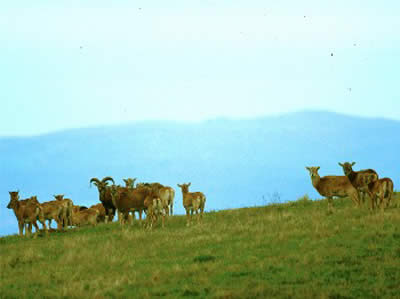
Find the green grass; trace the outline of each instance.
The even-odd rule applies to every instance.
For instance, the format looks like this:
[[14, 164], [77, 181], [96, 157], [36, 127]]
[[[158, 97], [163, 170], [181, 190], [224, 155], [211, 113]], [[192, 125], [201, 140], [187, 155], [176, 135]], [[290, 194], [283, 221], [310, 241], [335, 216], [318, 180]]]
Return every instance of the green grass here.
[[147, 298], [274, 298], [400, 298], [400, 208], [390, 207], [385, 213], [368, 211], [366, 205], [361, 209], [355, 208], [350, 200], [335, 200], [333, 214], [327, 214], [327, 201], [311, 201], [306, 197], [290, 203], [206, 213], [201, 225], [185, 226], [185, 219], [182, 215], [170, 218], [163, 230], [159, 225], [152, 232], [141, 228], [137, 224], [123, 228], [115, 223], [61, 233], [53, 233], [49, 237], [27, 238], [12, 236], [0, 238], [0, 298], [57, 298], [122, 298], [126, 297]]

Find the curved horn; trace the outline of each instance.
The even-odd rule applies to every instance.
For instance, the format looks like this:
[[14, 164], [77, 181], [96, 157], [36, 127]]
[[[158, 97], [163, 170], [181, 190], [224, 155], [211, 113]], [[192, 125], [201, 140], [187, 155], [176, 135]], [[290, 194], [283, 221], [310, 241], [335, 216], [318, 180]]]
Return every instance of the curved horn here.
[[108, 176], [106, 178], [105, 176], [102, 180], [102, 182], [111, 181], [112, 181], [114, 186], [115, 183], [112, 177]]
[[100, 180], [96, 178], [92, 178], [90, 181], [90, 188], [91, 186], [91, 185], [93, 182], [100, 183]]

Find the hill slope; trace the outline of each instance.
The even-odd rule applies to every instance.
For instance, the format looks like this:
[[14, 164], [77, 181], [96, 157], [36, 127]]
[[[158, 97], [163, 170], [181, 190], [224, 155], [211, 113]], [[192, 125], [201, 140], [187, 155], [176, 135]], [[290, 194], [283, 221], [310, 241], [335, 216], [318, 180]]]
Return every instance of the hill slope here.
[[176, 212], [182, 213], [181, 195], [176, 183], [192, 182], [191, 190], [204, 192], [208, 198], [207, 209], [214, 210], [259, 205], [272, 200], [288, 201], [308, 193], [313, 198], [320, 197], [312, 187], [305, 166], [319, 165], [321, 175], [343, 173], [337, 162], [350, 160], [357, 162], [355, 169], [374, 168], [382, 176], [390, 176], [397, 187], [399, 163], [397, 150], [399, 142], [395, 137], [400, 130], [400, 122], [378, 119], [364, 119], [324, 112], [303, 112], [250, 120], [233, 120], [221, 119], [198, 123], [148, 122], [117, 126], [72, 130], [28, 138], [0, 138], [0, 193], [3, 197], [0, 212], [0, 235], [18, 231], [12, 211], [3, 208], [8, 202], [8, 191], [19, 189], [23, 198], [36, 194], [41, 202], [50, 200], [53, 194], [62, 193], [70, 197], [78, 204], [90, 205], [98, 202], [97, 188], [89, 188], [89, 178], [112, 175], [119, 184], [126, 177], [137, 177], [139, 181], [158, 181], [176, 188]]
[[367, 208], [357, 209], [349, 199], [338, 200], [334, 202], [335, 213], [327, 215], [327, 201], [313, 201], [303, 198], [298, 201], [255, 208], [248, 208], [206, 213], [202, 224], [186, 228], [184, 216], [173, 216], [163, 230], [159, 226], [148, 232], [136, 224], [122, 229], [117, 223], [53, 234], [35, 239], [12, 236], [0, 238], [0, 292], [4, 298], [22, 298], [65, 297], [88, 298], [125, 297], [146, 298], [162, 296], [168, 298], [188, 297], [215, 298], [398, 298], [400, 274], [400, 251], [398, 246], [400, 238], [400, 215], [398, 207], [392, 207], [383, 213], [370, 213]]

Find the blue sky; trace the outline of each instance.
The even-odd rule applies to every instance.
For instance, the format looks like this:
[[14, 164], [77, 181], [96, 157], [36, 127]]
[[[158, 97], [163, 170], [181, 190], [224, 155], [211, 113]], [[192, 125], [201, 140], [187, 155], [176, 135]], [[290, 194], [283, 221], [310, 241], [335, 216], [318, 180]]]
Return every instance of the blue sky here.
[[385, 1], [384, 5], [376, 1], [162, 1], [107, 1], [71, 1], [42, 1], [38, 4], [31, 1], [14, 1], [0, 4], [0, 101], [0, 135], [28, 135], [63, 129], [135, 121], [160, 119], [194, 121], [219, 117], [248, 118], [308, 109], [320, 109], [362, 116], [400, 119], [400, 90], [398, 86], [400, 75], [400, 33], [399, 5], [394, 1]]

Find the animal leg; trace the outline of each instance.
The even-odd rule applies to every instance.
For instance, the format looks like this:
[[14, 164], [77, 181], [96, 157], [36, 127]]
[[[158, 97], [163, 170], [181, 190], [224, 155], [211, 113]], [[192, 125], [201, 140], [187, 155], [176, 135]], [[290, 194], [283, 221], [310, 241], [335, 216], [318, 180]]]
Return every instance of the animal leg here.
[[18, 222], [19, 230], [19, 235], [22, 236], [23, 236], [24, 224], [24, 223], [20, 221]]

